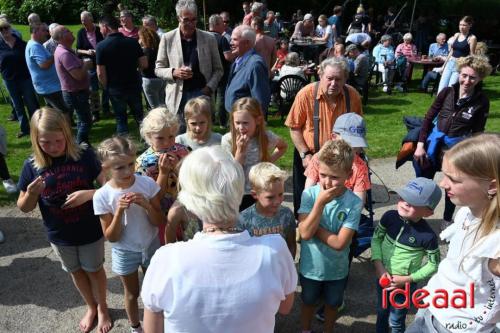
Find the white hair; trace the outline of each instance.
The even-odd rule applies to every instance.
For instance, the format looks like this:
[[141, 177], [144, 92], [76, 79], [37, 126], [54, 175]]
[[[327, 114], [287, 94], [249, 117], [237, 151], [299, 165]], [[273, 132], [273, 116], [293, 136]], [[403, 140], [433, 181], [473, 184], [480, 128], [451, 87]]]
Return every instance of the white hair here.
[[80, 17], [81, 19], [86, 18], [88, 18], [93, 21], [93, 16], [91, 12], [87, 11], [82, 11], [80, 15]]
[[412, 34], [408, 32], [409, 33], [405, 33], [403, 37], [403, 40], [413, 40], [413, 38]]
[[263, 4], [259, 2], [254, 2], [251, 7], [251, 11], [255, 13], [256, 12], [261, 11], [262, 7], [263, 9]]
[[252, 48], [255, 44], [256, 36], [256, 33], [254, 29], [249, 26], [245, 25], [241, 25], [236, 27], [233, 31], [234, 31], [240, 34], [240, 39], [250, 41]]
[[241, 166], [232, 156], [229, 152], [223, 150], [221, 146], [212, 146], [198, 149], [191, 153], [185, 157], [179, 172], [179, 178], [180, 191], [178, 195], [178, 200], [185, 206], [187, 210], [195, 214], [198, 218], [204, 222], [214, 224], [225, 224], [235, 222], [238, 217], [240, 205], [244, 190], [244, 173]]
[[346, 60], [342, 58], [334, 57], [329, 57], [331, 58], [327, 58], [321, 62], [319, 70], [321, 74], [325, 72], [326, 67], [338, 68], [339, 69], [344, 73], [344, 77], [345, 79], [349, 78], [349, 66]]
[[146, 116], [140, 126], [140, 132], [141, 136], [147, 143], [151, 145], [151, 141], [150, 138], [151, 134], [159, 132], [166, 128], [175, 128], [176, 133], [179, 127], [179, 122], [177, 116], [164, 107], [157, 107], [159, 108], [152, 109]]
[[209, 28], [212, 29], [218, 24], [221, 24], [223, 20], [221, 16], [217, 14], [214, 14], [209, 17]]
[[52, 35], [54, 31], [55, 28], [59, 26], [59, 24], [57, 23], [52, 23], [48, 26], [49, 32]]
[[182, 13], [182, 11], [187, 11], [192, 13], [197, 16], [197, 6], [195, 1], [193, 0], [179, 0], [176, 5], [175, 8], [177, 16], [180, 17]]

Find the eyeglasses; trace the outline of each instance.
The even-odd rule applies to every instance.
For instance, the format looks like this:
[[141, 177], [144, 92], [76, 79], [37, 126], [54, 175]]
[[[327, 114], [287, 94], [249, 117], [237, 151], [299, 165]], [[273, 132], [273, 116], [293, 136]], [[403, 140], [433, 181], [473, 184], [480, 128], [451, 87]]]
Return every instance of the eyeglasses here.
[[184, 17], [186, 18], [179, 17], [179, 20], [183, 23], [185, 24], [190, 23], [195, 23], [197, 20], [197, 18], [188, 18]]

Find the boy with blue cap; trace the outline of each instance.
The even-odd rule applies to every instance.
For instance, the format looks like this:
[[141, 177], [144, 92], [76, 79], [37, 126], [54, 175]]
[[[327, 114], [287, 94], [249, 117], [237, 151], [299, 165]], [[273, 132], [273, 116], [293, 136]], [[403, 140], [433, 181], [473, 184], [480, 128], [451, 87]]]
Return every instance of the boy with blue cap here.
[[[416, 283], [432, 276], [437, 270], [440, 259], [437, 236], [428, 224], [424, 218], [432, 215], [441, 198], [442, 193], [437, 184], [428, 178], [419, 177], [407, 183], [406, 186], [396, 191], [400, 197], [397, 206], [397, 210], [390, 210], [384, 214], [375, 230], [371, 243], [372, 253], [372, 260], [375, 266], [376, 276], [378, 281], [377, 288], [378, 293], [376, 333], [389, 332], [389, 324], [393, 333], [405, 332], [405, 319], [408, 309], [406, 308], [397, 309], [390, 304], [386, 304], [385, 309], [382, 305], [382, 293], [389, 292], [396, 288], [403, 288], [407, 282], [410, 286], [411, 295], [416, 288]], [[402, 304], [404, 300], [404, 295], [399, 294], [394, 298], [398, 304]], [[427, 256], [427, 262], [422, 266], [423, 257]]]

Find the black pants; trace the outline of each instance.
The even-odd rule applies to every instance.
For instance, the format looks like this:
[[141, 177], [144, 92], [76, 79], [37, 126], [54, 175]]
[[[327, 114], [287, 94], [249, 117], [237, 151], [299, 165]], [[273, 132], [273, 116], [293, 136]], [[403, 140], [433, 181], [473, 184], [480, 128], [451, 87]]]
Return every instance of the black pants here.
[[293, 175], [292, 173], [293, 181], [293, 196], [294, 212], [296, 219], [298, 216], [298, 211], [300, 207], [301, 201], [301, 196], [304, 189], [305, 185], [306, 178], [304, 174], [305, 170], [302, 163], [302, 160], [297, 149], [294, 149], [293, 164]]
[[9, 173], [7, 165], [5, 159], [4, 155], [0, 153], [0, 178], [3, 180], [7, 180], [11, 178]]

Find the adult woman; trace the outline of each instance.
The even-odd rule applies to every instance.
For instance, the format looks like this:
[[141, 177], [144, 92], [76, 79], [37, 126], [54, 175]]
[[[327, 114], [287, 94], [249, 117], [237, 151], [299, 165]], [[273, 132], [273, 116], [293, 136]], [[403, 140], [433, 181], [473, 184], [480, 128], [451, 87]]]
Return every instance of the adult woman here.
[[20, 131], [17, 136], [19, 138], [23, 136], [29, 135], [29, 119], [26, 115], [25, 110], [25, 104], [28, 110], [29, 118], [39, 107], [37, 97], [32, 83], [30, 74], [26, 64], [25, 55], [26, 43], [16, 36], [12, 34], [11, 25], [6, 19], [0, 19], [0, 70], [7, 89], [10, 95], [20, 126]]
[[477, 37], [470, 33], [473, 22], [473, 18], [470, 16], [464, 16], [459, 23], [459, 32], [452, 37], [449, 42], [451, 46], [442, 74], [438, 89], [438, 93], [443, 89], [456, 83], [458, 79], [458, 72], [456, 68], [456, 63], [458, 58], [465, 57], [472, 54], [475, 54], [475, 50], [477, 42]]
[[[395, 52], [396, 58], [396, 68], [400, 74], [401, 72], [403, 82], [408, 82], [411, 75], [412, 69], [412, 65], [406, 60], [409, 58], [413, 58], [417, 56], [417, 48], [415, 44], [413, 44], [413, 37], [411, 33], [406, 33], [403, 37], [403, 42], [399, 44], [396, 48]], [[405, 59], [401, 58], [404, 57]]]
[[[485, 125], [489, 111], [489, 100], [483, 92], [479, 84], [492, 70], [487, 58], [480, 56], [468, 56], [456, 60], [459, 73], [458, 83], [441, 91], [427, 113], [422, 126], [413, 162], [417, 177], [426, 177], [432, 179], [437, 171], [441, 170], [442, 152], [472, 134], [484, 131]], [[450, 224], [455, 207], [448, 196], [445, 196], [445, 208], [442, 229]], [[432, 128], [435, 119], [437, 119], [437, 124]]]
[[155, 64], [157, 56], [160, 39], [157, 33], [150, 28], [140, 27], [138, 32], [139, 36], [139, 42], [148, 60], [148, 68], [141, 70], [142, 78], [142, 84], [145, 95], [149, 105], [151, 108], [155, 108], [165, 104], [165, 91], [166, 81], [156, 76], [154, 72], [155, 70]]
[[[305, 72], [305, 68], [300, 65], [300, 58], [298, 53], [295, 52], [291, 52], [286, 55], [285, 60], [285, 64], [280, 68], [278, 80], [287, 75], [295, 75], [300, 76], [306, 79]], [[281, 90], [280, 93], [281, 97], [285, 98], [287, 97], [285, 91]]]
[[239, 332], [243, 333], [264, 332], [273, 332], [276, 311], [285, 314], [292, 308], [297, 277], [293, 262], [284, 240], [278, 235], [267, 235], [260, 237], [250, 237], [247, 231], [241, 232], [235, 229], [238, 216], [238, 208], [244, 191], [244, 180], [243, 169], [232, 157], [219, 146], [197, 149], [184, 159], [179, 175], [180, 192], [178, 198], [183, 205], [203, 221], [203, 230], [188, 242], [179, 242], [160, 248], [153, 257], [145, 277], [141, 294], [144, 304], [144, 327], [146, 332]]
[[326, 47], [329, 48], [333, 46], [333, 34], [332, 27], [328, 24], [326, 15], [320, 15], [318, 18], [318, 24], [316, 28], [315, 33], [316, 37], [314, 37], [314, 40], [325, 42], [326, 42]]

